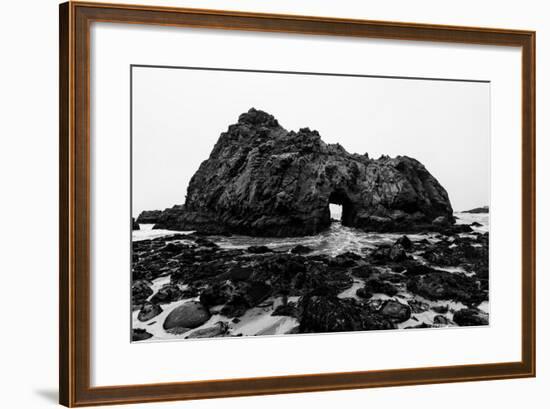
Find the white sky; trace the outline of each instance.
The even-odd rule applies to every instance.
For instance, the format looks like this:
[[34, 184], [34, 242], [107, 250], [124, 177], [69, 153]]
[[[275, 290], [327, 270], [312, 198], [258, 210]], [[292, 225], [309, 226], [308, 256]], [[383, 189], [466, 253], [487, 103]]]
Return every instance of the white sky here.
[[220, 134], [244, 112], [253, 107], [272, 113], [284, 128], [295, 131], [304, 126], [318, 130], [326, 143], [340, 143], [348, 152], [369, 153], [370, 157], [408, 155], [421, 161], [447, 191], [455, 212], [489, 204], [490, 84], [486, 83], [299, 75], [133, 67], [133, 215], [137, 216], [142, 210], [162, 209], [184, 203], [188, 182], [203, 160], [207, 159]]

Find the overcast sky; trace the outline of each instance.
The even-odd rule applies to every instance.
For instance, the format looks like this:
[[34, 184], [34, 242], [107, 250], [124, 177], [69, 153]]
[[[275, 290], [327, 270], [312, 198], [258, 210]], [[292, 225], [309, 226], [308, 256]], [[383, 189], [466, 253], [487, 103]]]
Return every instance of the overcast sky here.
[[133, 215], [137, 216], [142, 210], [161, 209], [184, 203], [188, 182], [203, 160], [207, 158], [220, 134], [244, 112], [253, 107], [272, 113], [286, 130], [297, 130], [303, 126], [318, 130], [326, 143], [340, 143], [348, 152], [369, 153], [370, 157], [407, 155], [420, 160], [448, 192], [454, 210], [458, 211], [489, 204], [490, 84], [486, 83], [329, 76], [192, 70], [142, 67], [133, 67]]

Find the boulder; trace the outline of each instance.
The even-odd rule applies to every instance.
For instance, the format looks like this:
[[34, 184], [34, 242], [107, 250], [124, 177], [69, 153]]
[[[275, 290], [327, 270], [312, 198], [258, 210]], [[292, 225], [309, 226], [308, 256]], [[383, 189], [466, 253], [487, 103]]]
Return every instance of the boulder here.
[[230, 301], [234, 295], [236, 291], [235, 287], [232, 283], [228, 282], [223, 282], [221, 283], [215, 283], [209, 286], [202, 291], [200, 295], [200, 302], [207, 307], [211, 307], [224, 304]]
[[254, 271], [252, 267], [250, 266], [236, 265], [231, 267], [230, 267], [228, 271], [228, 278], [229, 278], [233, 281], [237, 282], [238, 281], [248, 281], [253, 273]]
[[425, 312], [429, 310], [431, 306], [427, 303], [414, 299], [408, 301], [408, 304], [411, 309], [412, 313], [417, 314]]
[[249, 309], [258, 305], [272, 294], [273, 290], [271, 286], [263, 282], [253, 281], [252, 282], [242, 283], [235, 290], [230, 299], [221, 311], [222, 314], [228, 317], [237, 317], [241, 316]]
[[248, 283], [242, 292], [242, 295], [246, 302], [250, 306], [256, 306], [269, 297], [272, 293], [272, 288], [269, 284], [262, 282], [255, 281]]
[[136, 328], [132, 330], [132, 340], [133, 342], [146, 340], [154, 336], [145, 330], [138, 328]]
[[394, 244], [391, 248], [389, 254], [389, 259], [394, 262], [399, 262], [407, 259], [407, 255], [404, 248], [401, 244]]
[[347, 268], [355, 266], [360, 259], [361, 261], [361, 256], [355, 253], [351, 252], [345, 252], [338, 255], [329, 260], [329, 265], [337, 267]]
[[291, 253], [296, 254], [305, 254], [309, 253], [314, 250], [309, 247], [304, 245], [298, 245], [291, 249]]
[[184, 257], [195, 253], [192, 245], [176, 242], [176, 240], [188, 240], [188, 236], [181, 234], [174, 234], [174, 235], [162, 237], [150, 240], [132, 241], [132, 279], [137, 280], [142, 279], [153, 280], [161, 276], [171, 275], [179, 270], [180, 264], [189, 261]]
[[151, 297], [150, 301], [155, 304], [167, 304], [172, 302], [177, 301], [183, 298], [183, 293], [178, 286], [170, 283], [164, 285]]
[[259, 254], [272, 252], [273, 251], [266, 246], [251, 246], [247, 248], [247, 250], [248, 252], [254, 254]]
[[306, 333], [333, 332], [384, 329], [391, 329], [396, 326], [388, 319], [376, 313], [370, 311], [355, 300], [350, 298], [342, 299], [332, 296], [307, 296], [302, 299], [299, 306], [301, 312], [299, 333]]
[[370, 265], [364, 265], [366, 264], [352, 268], [351, 270], [351, 274], [356, 277], [364, 279], [367, 279], [378, 273], [378, 270]]
[[353, 279], [345, 269], [328, 266], [320, 262], [312, 262], [304, 265], [303, 269], [297, 272], [287, 284], [283, 281], [277, 281], [278, 288], [290, 295], [305, 295], [309, 294], [322, 295], [331, 295], [335, 296], [346, 289], [350, 288], [353, 284]]
[[377, 279], [370, 279], [366, 281], [364, 288], [365, 293], [381, 293], [392, 297], [398, 293], [397, 288], [392, 284], [388, 282]]
[[150, 288], [151, 283], [145, 280], [133, 280], [131, 291], [132, 295], [132, 304], [133, 308], [138, 308], [153, 294], [153, 290]]
[[168, 314], [163, 324], [163, 328], [167, 330], [179, 327], [180, 328], [187, 328], [192, 329], [200, 326], [210, 319], [210, 312], [199, 302], [193, 301], [189, 301], [177, 307]]
[[395, 323], [400, 323], [408, 320], [411, 316], [411, 308], [407, 305], [394, 300], [387, 300], [380, 309], [380, 314]]
[[132, 230], [140, 230], [140, 226], [139, 225], [135, 220], [136, 219], [132, 218]]
[[438, 273], [436, 272], [440, 271], [433, 268], [414, 260], [409, 260], [402, 264], [403, 267], [405, 267], [404, 274], [407, 276], [415, 276], [427, 274]]
[[411, 240], [405, 235], [396, 240], [395, 244], [397, 245], [401, 245], [405, 250], [410, 250], [413, 246], [413, 244]]
[[457, 325], [462, 326], [481, 326], [488, 325], [489, 321], [488, 314], [483, 312], [478, 309], [472, 308], [467, 308], [456, 311], [453, 316], [453, 320]]
[[426, 323], [422, 322], [422, 323], [415, 326], [410, 326], [404, 328], [406, 329], [421, 329], [432, 328], [432, 325], [430, 325]]
[[195, 253], [189, 256], [189, 260], [185, 261], [179, 270], [171, 274], [171, 281], [174, 283], [189, 284], [193, 284], [197, 286], [201, 286], [207, 283], [224, 280], [228, 279], [229, 271], [235, 265], [225, 257], [225, 253], [216, 252], [199, 254]]
[[448, 318], [443, 315], [435, 315], [433, 319], [433, 324], [439, 326], [445, 326], [449, 325], [450, 322]]
[[297, 317], [298, 313], [296, 306], [294, 303], [289, 303], [285, 305], [280, 305], [275, 309], [271, 315], [274, 316], [282, 316]]
[[192, 328], [180, 327], [173, 327], [175, 328], [166, 329], [166, 332], [175, 335], [181, 335], [186, 333], [190, 331], [191, 329]]
[[364, 299], [368, 299], [372, 298], [373, 294], [366, 286], [358, 289], [357, 288], [356, 295], [359, 297]]
[[429, 262], [439, 266], [462, 266], [466, 268], [482, 275], [486, 272], [488, 274], [489, 251], [488, 236], [481, 236], [483, 239], [474, 239], [467, 237], [456, 237], [451, 240], [441, 241], [430, 246], [426, 251], [422, 253], [422, 257]]
[[474, 304], [478, 304], [488, 298], [487, 292], [481, 289], [475, 278], [469, 277], [460, 273], [451, 273], [443, 271], [440, 271], [429, 274], [410, 277], [407, 283], [408, 290], [414, 293], [422, 296], [430, 300], [453, 300], [460, 301], [469, 305]]
[[243, 316], [247, 311], [250, 308], [242, 298], [235, 298], [228, 303], [221, 309], [220, 313], [224, 316], [231, 318], [237, 318]]
[[239, 116], [238, 121], [221, 134], [209, 156], [194, 174], [188, 186], [185, 204], [164, 210], [158, 217], [155, 227], [176, 230], [195, 230], [199, 232], [214, 234], [222, 231], [257, 236], [300, 236], [316, 234], [328, 228], [331, 222], [329, 203], [342, 204], [342, 224], [371, 231], [420, 231], [430, 226], [433, 219], [446, 220], [448, 224], [454, 223], [452, 208], [446, 191], [420, 162], [407, 156], [371, 158], [367, 155], [351, 154], [338, 144], [325, 144], [317, 131], [303, 128], [296, 132], [285, 130], [272, 115], [253, 108]]
[[401, 262], [409, 259], [404, 248], [400, 243], [396, 243], [393, 245], [381, 245], [369, 255], [375, 262], [379, 264], [383, 264], [389, 262]]
[[160, 210], [152, 210], [148, 211], [142, 211], [139, 215], [137, 219], [137, 222], [141, 224], [153, 224], [157, 222], [159, 216], [161, 215], [162, 211]]
[[161, 313], [164, 310], [158, 305], [150, 302], [146, 302], [142, 307], [138, 314], [138, 320], [143, 322], [148, 321]]
[[228, 332], [228, 324], [220, 321], [214, 324], [213, 326], [196, 330], [189, 334], [186, 338], [190, 339], [207, 338], [220, 337], [226, 335]]

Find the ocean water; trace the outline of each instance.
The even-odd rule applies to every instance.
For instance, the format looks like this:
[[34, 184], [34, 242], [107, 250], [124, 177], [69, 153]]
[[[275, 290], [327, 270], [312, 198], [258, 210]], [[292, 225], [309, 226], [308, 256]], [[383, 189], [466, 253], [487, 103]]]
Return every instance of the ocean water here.
[[[221, 236], [208, 236], [223, 249], [242, 249], [252, 246], [265, 245], [275, 250], [286, 251], [299, 244], [311, 247], [313, 251], [309, 254], [326, 254], [334, 256], [347, 251], [360, 253], [384, 243], [392, 244], [403, 234], [387, 233], [367, 233], [360, 230], [340, 225], [339, 221], [334, 221], [328, 230], [317, 235], [292, 238], [262, 238], [239, 235], [229, 237]], [[226, 322], [230, 327], [230, 334], [247, 336], [260, 335], [283, 335], [299, 324], [295, 318], [270, 315], [281, 302], [281, 298], [271, 298], [259, 306], [251, 309], [236, 323], [232, 323], [229, 319], [218, 314], [212, 315], [211, 319], [197, 329], [207, 328], [220, 321]], [[430, 310], [412, 315], [408, 321], [398, 324], [398, 329], [417, 325], [423, 322], [432, 325], [435, 315], [443, 315], [451, 321], [454, 310], [465, 308], [463, 304], [449, 300], [431, 301], [410, 293], [404, 288], [394, 297], [375, 293], [371, 300], [382, 300], [393, 298], [404, 304], [412, 301], [425, 303], [429, 306], [449, 306], [449, 312], [440, 314]], [[163, 312], [146, 323], [137, 319], [138, 311], [132, 312], [133, 328], [142, 328], [154, 335], [149, 341], [184, 339], [187, 334], [175, 335], [167, 333], [162, 328], [163, 321], [172, 310], [183, 303], [199, 298], [195, 297], [163, 305]], [[470, 224], [476, 221], [481, 226], [473, 227], [474, 231], [484, 233], [489, 231], [489, 214], [454, 213], [458, 224]], [[132, 240], [137, 241], [172, 235], [176, 233], [191, 233], [190, 231], [180, 232], [165, 230], [153, 230], [151, 224], [140, 224], [140, 230], [132, 231]], [[355, 292], [365, 284], [363, 280], [355, 278], [353, 286], [339, 294], [339, 298], [357, 298]], [[406, 235], [413, 241], [425, 239], [435, 242], [439, 240], [436, 233]], [[152, 286], [154, 293], [163, 285], [169, 282], [169, 277], [161, 277], [153, 281]], [[454, 273], [466, 273], [460, 267], [441, 268], [433, 267]], [[478, 306], [482, 311], [489, 312], [489, 302], [483, 302]], [[334, 211], [331, 216], [336, 219]]]
[[[348, 251], [360, 253], [367, 249], [372, 249], [382, 244], [392, 244], [403, 234], [389, 233], [369, 233], [353, 228], [344, 226], [338, 221], [334, 221], [328, 229], [320, 234], [309, 236], [284, 238], [254, 237], [241, 235], [225, 236], [209, 236], [208, 238], [218, 244], [223, 249], [244, 249], [250, 246], [257, 246], [264, 245], [278, 251], [287, 251], [299, 244], [307, 246], [313, 249], [311, 255], [318, 254], [326, 254], [332, 256]], [[481, 227], [473, 227], [474, 231], [484, 233], [489, 230], [489, 218], [487, 214], [454, 213], [458, 224], [470, 224], [474, 222], [480, 223]], [[191, 233], [191, 231], [177, 232], [169, 230], [153, 230], [151, 224], [141, 224], [140, 229], [132, 233], [133, 241], [158, 238], [176, 233]], [[413, 241], [418, 241], [425, 238], [434, 242], [438, 240], [436, 232], [427, 234], [406, 234]]]
[[132, 230], [132, 241], [134, 242], [168, 236], [172, 235], [176, 233], [184, 233], [188, 234], [194, 231], [186, 231], [180, 232], [171, 230], [167, 230], [163, 229], [153, 230], [154, 224], [140, 224], [140, 230]]

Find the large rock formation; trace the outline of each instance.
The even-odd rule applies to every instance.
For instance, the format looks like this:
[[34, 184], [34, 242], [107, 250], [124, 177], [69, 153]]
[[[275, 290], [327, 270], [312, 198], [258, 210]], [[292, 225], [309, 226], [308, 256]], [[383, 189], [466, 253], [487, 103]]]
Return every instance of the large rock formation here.
[[296, 236], [316, 234], [330, 226], [329, 202], [342, 205], [342, 224], [372, 231], [416, 231], [429, 229], [436, 218], [439, 226], [454, 223], [452, 208], [445, 190], [419, 161], [405, 156], [370, 159], [367, 154], [351, 154], [338, 144], [325, 144], [317, 131], [304, 128], [297, 132], [285, 130], [272, 115], [253, 109], [239, 116], [238, 123], [229, 126], [228, 131], [221, 134], [208, 159], [203, 162], [189, 183], [185, 204], [166, 209], [158, 218], [155, 228], [179, 230], [195, 230], [206, 233], [218, 233], [227, 232], [260, 236]]
[[483, 206], [481, 207], [475, 208], [468, 210], [462, 212], [465, 213], [470, 213], [474, 214], [481, 213], [489, 213], [489, 207], [487, 206]]
[[139, 215], [136, 221], [141, 224], [153, 224], [157, 222], [158, 218], [162, 213], [162, 211], [160, 210], [151, 210], [149, 211], [145, 210], [147, 211], [142, 211]]

